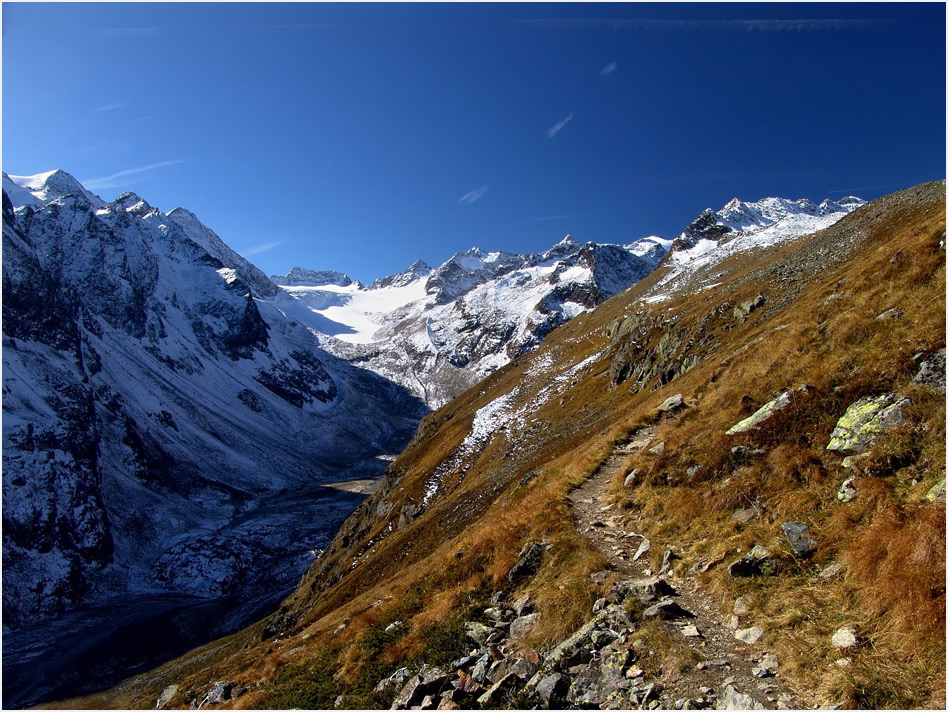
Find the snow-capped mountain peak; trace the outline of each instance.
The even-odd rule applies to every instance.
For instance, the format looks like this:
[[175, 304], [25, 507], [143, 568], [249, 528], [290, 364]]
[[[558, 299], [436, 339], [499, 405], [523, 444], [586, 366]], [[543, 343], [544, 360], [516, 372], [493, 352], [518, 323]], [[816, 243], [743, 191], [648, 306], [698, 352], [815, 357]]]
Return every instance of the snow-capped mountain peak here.
[[105, 203], [96, 195], [87, 190], [81, 183], [68, 173], [60, 169], [54, 170], [32, 175], [9, 175], [3, 172], [3, 189], [7, 192], [14, 207], [20, 207], [24, 205], [37, 206], [68, 195], [72, 195], [85, 201], [96, 207], [102, 207]]
[[656, 285], [649, 296], [650, 301], [661, 301], [674, 292], [686, 289], [699, 269], [707, 267], [743, 250], [766, 247], [827, 228], [854, 210], [865, 204], [863, 200], [850, 196], [839, 201], [824, 200], [819, 205], [808, 199], [791, 200], [775, 197], [765, 198], [751, 203], [734, 198], [718, 211], [706, 209], [673, 241], [670, 252], [671, 268]]

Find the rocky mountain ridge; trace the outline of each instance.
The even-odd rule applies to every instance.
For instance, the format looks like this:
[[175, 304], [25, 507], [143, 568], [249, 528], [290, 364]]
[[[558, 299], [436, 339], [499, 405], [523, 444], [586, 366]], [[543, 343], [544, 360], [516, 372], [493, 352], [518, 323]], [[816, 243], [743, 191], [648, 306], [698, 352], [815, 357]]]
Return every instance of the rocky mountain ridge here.
[[819, 206], [811, 201], [768, 198], [753, 203], [734, 199], [718, 212], [706, 210], [673, 241], [653, 235], [625, 245], [582, 243], [569, 235], [545, 252], [523, 255], [501, 252], [487, 253], [476, 247], [455, 255], [434, 270], [420, 260], [403, 272], [377, 281], [364, 290], [358, 287], [345, 291], [294, 288], [290, 283], [283, 284], [284, 293], [297, 303], [278, 303], [323, 336], [321, 344], [333, 353], [396, 382], [414, 392], [432, 408], [443, 404], [514, 358], [537, 347], [551, 330], [639, 282], [668, 257], [677, 267], [655, 293], [654, 300], [666, 299], [673, 289], [681, 290], [697, 269], [741, 251], [766, 246], [824, 228], [865, 203], [850, 196], [839, 201], [824, 200]]

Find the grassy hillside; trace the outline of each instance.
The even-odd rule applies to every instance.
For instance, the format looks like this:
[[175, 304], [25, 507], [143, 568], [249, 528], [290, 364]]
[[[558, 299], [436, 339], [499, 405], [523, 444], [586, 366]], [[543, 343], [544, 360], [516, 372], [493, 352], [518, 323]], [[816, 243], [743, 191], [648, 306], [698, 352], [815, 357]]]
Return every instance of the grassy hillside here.
[[[646, 535], [652, 542], [653, 569], [671, 548], [677, 576], [692, 576], [726, 619], [739, 595], [751, 602], [750, 620], [765, 629], [764, 642], [780, 657], [784, 679], [806, 699], [852, 707], [941, 707], [945, 706], [945, 503], [929, 491], [945, 478], [945, 394], [912, 381], [920, 365], [945, 345], [945, 190], [938, 182], [875, 200], [827, 230], [766, 250], [742, 254], [696, 277], [688, 293], [646, 303], [641, 300], [663, 277], [662, 267], [644, 282], [554, 331], [539, 349], [496, 373], [423, 421], [412, 443], [391, 466], [382, 488], [362, 505], [277, 614], [258, 625], [118, 687], [69, 705], [151, 707], [166, 684], [180, 685], [171, 705], [200, 702], [213, 680], [233, 680], [241, 694], [223, 707], [331, 707], [339, 694], [349, 708], [388, 706], [391, 700], [372, 691], [377, 682], [401, 665], [440, 664], [467, 652], [461, 623], [497, 590], [514, 588], [506, 576], [526, 542], [544, 542], [547, 548], [537, 574], [515, 588], [530, 594], [540, 617], [520, 646], [524, 654], [547, 651], [589, 618], [591, 606], [615, 577], [590, 579], [606, 562], [575, 528], [567, 496], [642, 426], [657, 426], [653, 441], [665, 447], [632, 452], [613, 483], [612, 528]], [[838, 419], [860, 398], [892, 392], [909, 398], [901, 425], [878, 436], [867, 455], [844, 469], [841, 454], [825, 449]], [[729, 575], [729, 564], [757, 544], [767, 547], [776, 559], [774, 575], [745, 578]], [[725, 431], [783, 392], [802, 386], [784, 408], [753, 430], [732, 436]], [[804, 522], [817, 546], [809, 558], [794, 556], [780, 526], [785, 522]], [[843, 624], [857, 625], [862, 645], [842, 652], [833, 648], [830, 637]], [[679, 392], [686, 405], [675, 417], [661, 417], [655, 406]], [[856, 495], [841, 502], [838, 489], [852, 475]], [[758, 296], [765, 299], [752, 311], [734, 309]], [[682, 669], [668, 662], [662, 675]], [[625, 474], [638, 470], [627, 487]]]

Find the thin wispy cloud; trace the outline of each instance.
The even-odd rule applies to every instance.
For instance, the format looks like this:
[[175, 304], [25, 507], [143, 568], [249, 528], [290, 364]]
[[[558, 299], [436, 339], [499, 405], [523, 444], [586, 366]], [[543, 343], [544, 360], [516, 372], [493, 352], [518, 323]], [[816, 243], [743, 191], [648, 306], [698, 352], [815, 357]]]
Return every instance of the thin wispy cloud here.
[[166, 161], [128, 169], [115, 173], [111, 175], [98, 178], [85, 179], [80, 181], [86, 188], [91, 190], [107, 188], [120, 187], [120, 179], [126, 178], [130, 176], [137, 175], [150, 172], [157, 169], [187, 162], [188, 158], [179, 160]]
[[99, 30], [100, 34], [106, 37], [112, 38], [129, 39], [136, 39], [158, 35], [158, 28], [153, 26], [149, 27], [129, 27], [103, 28]]
[[566, 214], [543, 216], [537, 217], [532, 219], [532, 222], [550, 221], [594, 214], [599, 211], [584, 211], [586, 212], [581, 212]]
[[547, 134], [548, 138], [552, 139], [554, 137], [573, 119], [574, 115], [575, 114], [571, 113], [563, 119], [555, 124], [550, 128], [548, 129]]
[[471, 204], [482, 198], [488, 190], [488, 186], [485, 185], [477, 189], [468, 192], [459, 199], [459, 202], [466, 204]]
[[513, 20], [513, 22], [549, 26], [582, 27], [605, 27], [616, 30], [628, 30], [651, 31], [662, 30], [685, 31], [773, 32], [810, 32], [871, 29], [887, 22], [877, 19], [838, 18], [756, 19], [713, 20], [709, 19], [634, 19], [574, 18], [538, 18], [536, 19]]
[[115, 110], [123, 107], [128, 104], [125, 102], [119, 102], [101, 106], [96, 109], [97, 112], [107, 112]]
[[614, 72], [617, 68], [617, 64], [614, 60], [601, 69], [600, 73], [599, 71], [600, 76], [605, 76], [610, 74]]
[[246, 249], [241, 252], [245, 256], [250, 256], [259, 254], [273, 249], [281, 244], [278, 240], [277, 242], [271, 242], [259, 244]]

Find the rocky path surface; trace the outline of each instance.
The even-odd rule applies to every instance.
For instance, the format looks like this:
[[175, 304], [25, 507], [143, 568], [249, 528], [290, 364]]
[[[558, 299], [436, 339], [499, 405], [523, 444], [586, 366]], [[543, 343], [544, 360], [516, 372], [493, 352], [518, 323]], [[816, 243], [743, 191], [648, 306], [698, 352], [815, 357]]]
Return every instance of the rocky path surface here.
[[[628, 579], [647, 579], [657, 576], [674, 589], [673, 600], [694, 617], [673, 617], [663, 621], [668, 631], [696, 652], [700, 662], [675, 675], [659, 680], [663, 690], [659, 701], [662, 709], [690, 708], [689, 702], [702, 699], [712, 702], [717, 709], [802, 709], [806, 702], [789, 691], [781, 678], [776, 659], [761, 646], [747, 644], [735, 638], [735, 632], [715, 609], [708, 595], [700, 591], [694, 575], [676, 576], [671, 567], [655, 572], [649, 569], [649, 555], [643, 554], [637, 561], [633, 560], [645, 538], [631, 529], [622, 527], [607, 500], [609, 486], [619, 474], [629, 454], [648, 445], [654, 433], [654, 427], [640, 430], [630, 442], [615, 450], [597, 472], [571, 494], [570, 504], [578, 531], [602, 554], [612, 568]], [[652, 549], [662, 543], [650, 542]]]

